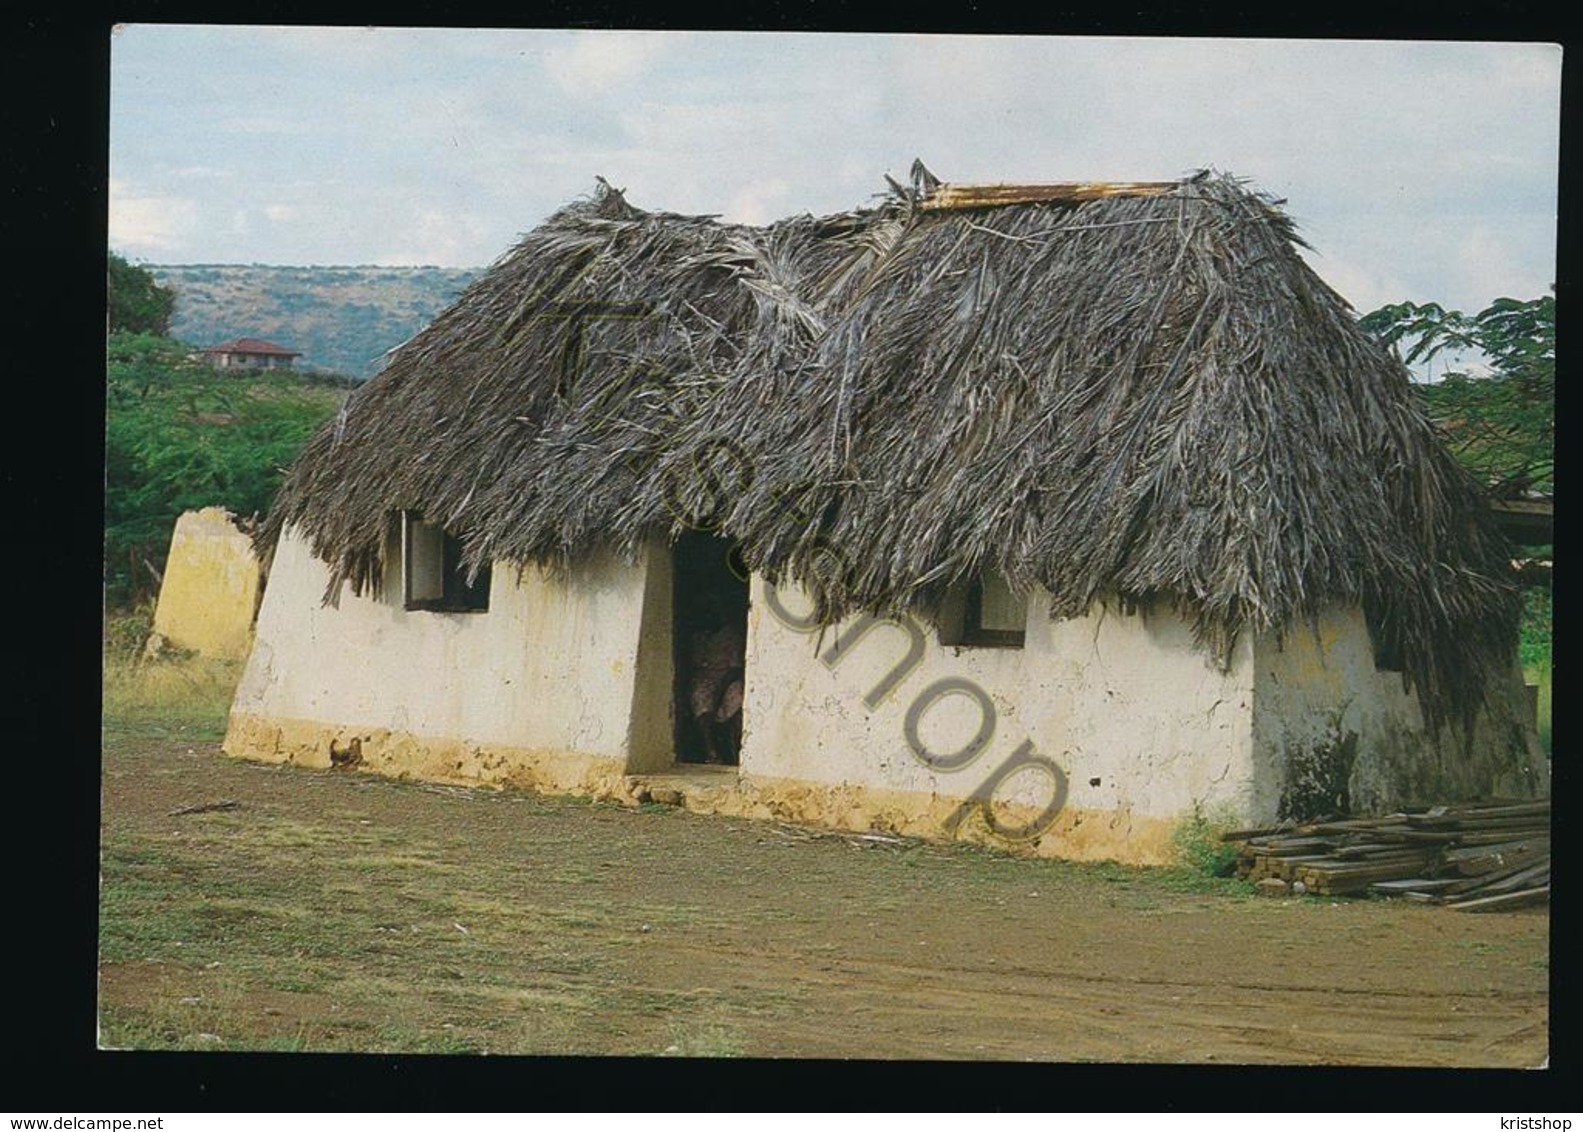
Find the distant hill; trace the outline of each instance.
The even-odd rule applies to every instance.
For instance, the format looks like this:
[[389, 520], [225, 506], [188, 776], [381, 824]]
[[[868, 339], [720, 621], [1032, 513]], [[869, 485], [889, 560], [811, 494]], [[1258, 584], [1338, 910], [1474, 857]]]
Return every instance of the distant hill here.
[[424, 267], [216, 265], [147, 265], [158, 282], [176, 290], [177, 302], [171, 326], [171, 336], [197, 346], [208, 346], [239, 337], [263, 338], [302, 353], [298, 368], [328, 370], [358, 378], [370, 377], [380, 368], [384, 354], [413, 336], [449, 305], [482, 270]]

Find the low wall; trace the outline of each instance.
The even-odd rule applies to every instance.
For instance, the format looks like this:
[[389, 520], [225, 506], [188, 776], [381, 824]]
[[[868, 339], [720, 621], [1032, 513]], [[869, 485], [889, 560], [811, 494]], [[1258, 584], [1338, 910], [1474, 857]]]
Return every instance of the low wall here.
[[260, 566], [249, 537], [236, 526], [231, 515], [220, 507], [185, 512], [176, 520], [153, 622], [153, 648], [165, 644], [217, 658], [244, 660], [252, 645], [254, 616], [258, 609]]

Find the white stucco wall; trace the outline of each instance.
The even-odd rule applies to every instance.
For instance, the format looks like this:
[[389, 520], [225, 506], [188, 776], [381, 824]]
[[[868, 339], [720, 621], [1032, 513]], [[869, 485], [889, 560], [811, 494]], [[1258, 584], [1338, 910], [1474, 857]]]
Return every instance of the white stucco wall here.
[[[1021, 821], [1044, 832], [1025, 843], [1049, 855], [1168, 861], [1174, 823], [1198, 810], [1241, 822], [1268, 822], [1299, 792], [1332, 782], [1336, 757], [1355, 811], [1418, 800], [1547, 793], [1547, 779], [1530, 724], [1524, 739], [1521, 685], [1498, 689], [1471, 746], [1424, 734], [1417, 703], [1394, 673], [1378, 673], [1360, 611], [1338, 609], [1281, 642], [1242, 636], [1224, 672], [1195, 645], [1188, 622], [1163, 603], [1134, 614], [1099, 606], [1084, 617], [1054, 622], [1043, 594], [1032, 594], [1022, 648], [942, 646], [934, 627], [918, 621], [918, 657], [906, 660], [914, 638], [900, 625], [882, 622], [854, 637], [860, 618], [821, 632], [790, 625], [810, 604], [796, 589], [775, 595], [757, 576], [751, 582], [740, 774], [691, 783], [685, 804], [702, 810], [921, 834], [1002, 838]], [[335, 746], [359, 737], [368, 770], [470, 781], [483, 779], [642, 801], [651, 777], [676, 772], [673, 747], [672, 562], [657, 543], [634, 566], [609, 559], [584, 564], [566, 581], [496, 563], [487, 613], [406, 612], [397, 599], [342, 593], [338, 608], [321, 604], [329, 570], [290, 532], [280, 541], [257, 626], [256, 644], [235, 700], [227, 751], [329, 765]], [[1056, 795], [1056, 782], [1035, 767], [1004, 775], [1013, 758], [1054, 763], [1066, 790], [1057, 821], [1035, 823]], [[1005, 811], [1005, 825], [963, 823], [982, 808], [986, 782]], [[993, 727], [980, 747], [949, 766], [928, 764], [963, 750], [988, 720]], [[385, 592], [401, 594], [398, 553]], [[958, 681], [955, 691], [929, 699], [940, 681]]]
[[[347, 725], [533, 750], [576, 751], [607, 758], [626, 758], [644, 594], [644, 567], [607, 560], [589, 564], [571, 585], [530, 569], [519, 582], [514, 568], [498, 565], [493, 571], [487, 613], [444, 613], [404, 610], [398, 597], [355, 596], [343, 589], [338, 607], [321, 604], [329, 569], [290, 531], [280, 539], [258, 622], [256, 643], [234, 701], [232, 715]], [[388, 555], [387, 595], [401, 594], [399, 555]]]
[[[744, 774], [905, 790], [955, 798], [969, 797], [1026, 739], [1064, 771], [1069, 783], [1068, 808], [1164, 817], [1181, 815], [1197, 806], [1244, 805], [1251, 777], [1251, 647], [1240, 645], [1228, 672], [1222, 672], [1192, 645], [1190, 628], [1169, 609], [1130, 615], [1100, 608], [1083, 618], [1052, 622], [1041, 594], [1032, 595], [1023, 648], [942, 647], [933, 628], [922, 624], [924, 654], [883, 701], [870, 708], [864, 696], [906, 657], [910, 637], [900, 626], [880, 624], [859, 640], [833, 665], [820, 658], [840, 636], [838, 630], [799, 632], [771, 611], [764, 581], [754, 578], [750, 616], [742, 770]], [[974, 761], [952, 772], [933, 769], [914, 753], [905, 733], [906, 713], [933, 681], [963, 676], [981, 688], [994, 706], [995, 734]], [[916, 729], [927, 751], [944, 755], [960, 750], [980, 728], [983, 710], [969, 695], [953, 693], [933, 702]], [[1042, 773], [1025, 772], [1008, 780], [996, 798], [1043, 808], [1052, 790]], [[783, 607], [795, 616], [809, 607], [803, 594], [790, 589], [778, 596]]]
[[1459, 722], [1434, 735], [1426, 731], [1416, 694], [1405, 690], [1401, 673], [1377, 670], [1364, 613], [1355, 607], [1327, 609], [1313, 626], [1297, 627], [1282, 640], [1266, 635], [1255, 647], [1254, 743], [1259, 770], [1254, 783], [1254, 813], [1260, 821], [1291, 813], [1306, 817], [1323, 808], [1339, 808], [1339, 787], [1346, 784], [1345, 804], [1355, 812], [1377, 812], [1415, 803], [1442, 803], [1492, 797], [1530, 797], [1548, 793], [1548, 777], [1514, 658], [1510, 679], [1488, 690], [1489, 701], [1469, 739]]

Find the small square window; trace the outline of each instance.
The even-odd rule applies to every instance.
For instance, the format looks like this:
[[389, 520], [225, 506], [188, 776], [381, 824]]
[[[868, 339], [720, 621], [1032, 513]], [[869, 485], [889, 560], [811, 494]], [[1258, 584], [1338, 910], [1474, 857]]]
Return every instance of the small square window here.
[[402, 523], [404, 608], [414, 611], [459, 612], [487, 612], [491, 572], [487, 563], [480, 567], [470, 584], [461, 564], [463, 550], [461, 540], [438, 525], [425, 521], [415, 513], [405, 511]]
[[1013, 591], [1008, 582], [998, 573], [989, 572], [966, 583], [948, 596], [942, 608], [940, 622], [940, 642], [945, 645], [1020, 648], [1024, 646], [1027, 611], [1027, 600]]

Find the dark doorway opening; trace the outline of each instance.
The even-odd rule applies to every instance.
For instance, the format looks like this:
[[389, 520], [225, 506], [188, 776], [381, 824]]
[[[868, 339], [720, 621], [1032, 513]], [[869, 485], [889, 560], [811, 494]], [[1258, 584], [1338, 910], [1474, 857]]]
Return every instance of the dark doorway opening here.
[[700, 532], [686, 532], [674, 546], [673, 637], [675, 652], [675, 749], [678, 762], [738, 765], [742, 733], [742, 707], [748, 603], [748, 575], [737, 547], [731, 541]]

